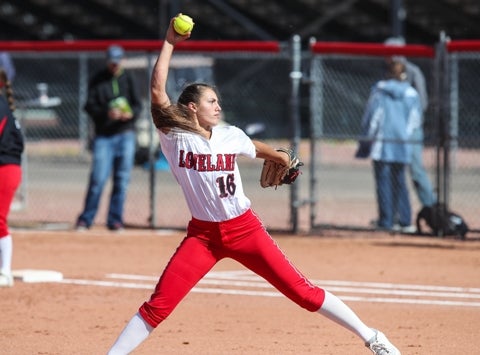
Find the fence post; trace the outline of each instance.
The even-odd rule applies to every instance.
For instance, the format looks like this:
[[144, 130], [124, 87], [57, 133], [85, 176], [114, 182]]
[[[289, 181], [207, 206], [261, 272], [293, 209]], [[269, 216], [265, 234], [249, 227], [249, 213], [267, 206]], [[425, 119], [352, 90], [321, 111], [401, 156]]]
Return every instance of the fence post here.
[[[310, 151], [310, 168], [309, 195], [310, 217], [310, 229], [315, 228], [315, 221], [317, 214], [318, 193], [317, 184], [317, 171], [319, 168], [317, 165], [317, 161], [321, 161], [321, 156], [319, 156], [319, 150], [317, 147], [317, 139], [323, 134], [323, 122], [324, 100], [322, 89], [322, 61], [318, 56], [310, 55], [309, 70], [309, 129]], [[314, 44], [314, 40], [311, 40], [310, 47]]]
[[[154, 142], [154, 135], [157, 134], [156, 128], [153, 123], [153, 119], [151, 117], [149, 106], [147, 110], [145, 110], [149, 124], [149, 153], [148, 157], [149, 165], [149, 182], [150, 192], [149, 196], [150, 216], [149, 224], [152, 229], [156, 228], [157, 222], [157, 217], [156, 192], [157, 188], [156, 183], [156, 171], [155, 156], [156, 148]], [[155, 54], [148, 52], [146, 58], [147, 56], [147, 78], [149, 78], [153, 70], [153, 66], [152, 64], [155, 59]], [[147, 105], [150, 105], [151, 99], [150, 84], [150, 80], [147, 80]]]
[[81, 151], [82, 155], [86, 154], [89, 148], [89, 119], [83, 107], [83, 106], [87, 100], [88, 84], [89, 79], [88, 68], [88, 58], [86, 53], [82, 52], [79, 56], [79, 75], [78, 98], [79, 106], [78, 104], [79, 134], [79, 139], [82, 144]]
[[[448, 209], [449, 179], [450, 162], [449, 164], [450, 144], [451, 139], [449, 125], [449, 106], [450, 98], [449, 91], [450, 75], [448, 63], [448, 54], [446, 50], [446, 46], [448, 39], [443, 31], [436, 46], [435, 71], [435, 90], [437, 101], [436, 110], [435, 112], [437, 133], [436, 156], [436, 177], [437, 203], [439, 207], [435, 216], [433, 216], [436, 221], [445, 221], [445, 217]], [[443, 225], [442, 228], [438, 228], [437, 237], [443, 237], [447, 226]]]
[[[301, 134], [300, 111], [300, 100], [299, 95], [301, 79], [302, 79], [301, 64], [301, 40], [299, 35], [294, 35], [292, 39], [291, 46], [292, 71], [290, 72], [291, 86], [291, 118], [290, 116], [292, 129], [291, 142], [291, 149], [297, 154]], [[291, 217], [292, 233], [298, 233], [298, 210], [299, 206], [298, 199], [298, 182], [290, 186], [290, 203]]]

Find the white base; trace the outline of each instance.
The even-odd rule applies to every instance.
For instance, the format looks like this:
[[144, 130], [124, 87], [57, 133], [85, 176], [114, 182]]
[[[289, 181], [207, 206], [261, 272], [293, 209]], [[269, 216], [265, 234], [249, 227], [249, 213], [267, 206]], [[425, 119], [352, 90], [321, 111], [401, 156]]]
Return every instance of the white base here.
[[15, 280], [17, 280], [28, 283], [49, 282], [57, 282], [63, 280], [63, 274], [59, 272], [51, 270], [42, 270], [25, 269], [21, 270], [13, 270], [12, 274], [13, 274]]

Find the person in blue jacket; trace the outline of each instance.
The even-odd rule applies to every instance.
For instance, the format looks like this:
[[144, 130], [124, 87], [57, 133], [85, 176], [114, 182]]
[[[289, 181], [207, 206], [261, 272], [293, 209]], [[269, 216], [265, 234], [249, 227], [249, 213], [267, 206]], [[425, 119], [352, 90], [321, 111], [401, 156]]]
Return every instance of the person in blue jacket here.
[[362, 132], [363, 138], [357, 152], [357, 157], [371, 157], [373, 164], [377, 202], [379, 214], [376, 227], [383, 229], [392, 230], [397, 218], [402, 231], [411, 232], [411, 207], [405, 174], [412, 158], [412, 145], [410, 141], [413, 133], [420, 125], [422, 118], [422, 106], [418, 92], [406, 81], [405, 63], [402, 57], [393, 57], [388, 67], [388, 77], [376, 83], [372, 89], [362, 120]]
[[[423, 124], [423, 118], [418, 128], [413, 131], [411, 138], [412, 144], [412, 159], [409, 171], [415, 192], [422, 207], [432, 207], [437, 201], [437, 199], [429, 177], [423, 162], [424, 135]], [[405, 57], [399, 57], [404, 61], [406, 69], [406, 79], [418, 92], [424, 116], [427, 111], [429, 102], [426, 81], [425, 77], [421, 69], [415, 64], [411, 62]], [[402, 46], [406, 44], [402, 37], [390, 37], [384, 43], [388, 45]], [[386, 60], [388, 65], [391, 60], [389, 56]]]

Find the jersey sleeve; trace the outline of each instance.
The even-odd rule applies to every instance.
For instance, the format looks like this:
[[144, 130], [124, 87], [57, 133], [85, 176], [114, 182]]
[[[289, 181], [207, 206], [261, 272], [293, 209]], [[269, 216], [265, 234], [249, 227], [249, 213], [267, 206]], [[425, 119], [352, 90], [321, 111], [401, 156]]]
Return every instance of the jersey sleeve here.
[[234, 138], [231, 143], [234, 144], [237, 149], [238, 154], [246, 156], [253, 159], [256, 157], [256, 149], [252, 141], [248, 135], [244, 131], [239, 128], [234, 126], [230, 126], [229, 129], [231, 129], [233, 134], [232, 135]]

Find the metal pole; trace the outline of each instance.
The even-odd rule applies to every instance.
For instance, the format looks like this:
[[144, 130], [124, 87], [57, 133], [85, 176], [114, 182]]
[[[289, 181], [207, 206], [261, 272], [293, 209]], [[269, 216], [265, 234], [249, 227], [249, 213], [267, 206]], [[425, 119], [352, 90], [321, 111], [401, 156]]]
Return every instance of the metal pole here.
[[323, 78], [322, 59], [317, 56], [312, 56], [310, 63], [310, 100], [309, 104], [310, 108], [310, 128], [309, 132], [310, 136], [310, 199], [310, 227], [312, 230], [315, 226], [315, 221], [317, 214], [318, 193], [317, 184], [317, 173], [319, 169], [316, 162], [321, 162], [321, 158], [318, 153], [317, 141], [321, 136], [323, 132], [323, 105], [324, 103], [322, 90]]
[[[442, 147], [441, 134], [441, 107], [440, 107], [442, 100], [442, 70], [443, 52], [442, 47], [443, 43], [439, 42], [436, 44], [434, 68], [435, 67], [433, 78], [434, 80], [434, 107], [433, 114], [435, 125], [436, 140], [435, 144], [436, 148], [435, 177], [435, 187], [437, 198], [437, 202], [438, 206], [442, 202], [443, 195], [440, 187], [442, 183], [442, 172], [441, 165], [442, 161], [441, 156], [442, 152], [441, 145]], [[439, 216], [436, 213], [433, 217], [435, 223], [438, 220]]]
[[86, 113], [83, 108], [83, 104], [87, 101], [88, 81], [89, 76], [88, 71], [88, 59], [86, 53], [81, 53], [79, 56], [79, 88], [78, 100], [79, 104], [78, 107], [79, 129], [79, 138], [82, 143], [82, 155], [88, 151], [89, 138], [88, 125], [88, 118]]
[[[22, 175], [21, 184], [15, 197], [19, 198], [18, 204], [13, 203], [11, 209], [16, 211], [23, 210], [27, 207], [28, 183], [29, 182], [28, 175], [28, 155], [26, 151], [24, 151], [21, 158], [21, 165]], [[21, 114], [19, 117], [21, 128], [21, 133], [23, 134], [24, 144], [27, 144], [28, 138], [27, 139], [26, 120], [25, 116], [26, 112], [26, 106], [22, 103], [18, 105], [21, 109]]]
[[450, 165], [454, 164], [453, 165], [454, 169], [456, 165], [456, 153], [458, 149], [459, 121], [460, 100], [459, 95], [459, 60], [457, 54], [453, 54], [449, 55], [449, 64], [450, 72], [449, 81], [449, 85], [450, 119], [449, 130], [451, 139], [450, 143], [450, 161], [451, 159]]
[[443, 31], [441, 37], [443, 52], [443, 62], [442, 71], [443, 85], [442, 89], [443, 105], [442, 120], [443, 152], [443, 197], [444, 201], [443, 208], [441, 211], [442, 221], [443, 221], [442, 236], [445, 236], [446, 232], [448, 229], [448, 222], [447, 213], [449, 209], [450, 176], [450, 156], [452, 141], [450, 106], [450, 102], [451, 98], [450, 93], [450, 79], [451, 75], [449, 63], [449, 58], [446, 47], [448, 39]]
[[[300, 111], [300, 101], [299, 97], [300, 85], [302, 77], [301, 66], [301, 41], [300, 36], [294, 35], [292, 39], [292, 50], [291, 54], [292, 62], [292, 71], [290, 72], [291, 86], [291, 124], [292, 128], [291, 145], [291, 149], [297, 153], [301, 134]], [[291, 215], [292, 233], [298, 233], [298, 209], [299, 205], [298, 200], [298, 191], [299, 183], [298, 179], [296, 183], [291, 185], [290, 192], [290, 201]]]
[[[157, 215], [156, 202], [156, 178], [155, 155], [156, 148], [154, 145], [154, 135], [158, 133], [156, 133], [156, 129], [150, 116], [150, 109], [145, 110], [149, 124], [149, 172], [150, 194], [149, 198], [150, 212], [150, 226], [152, 229], [156, 228], [157, 222], [156, 213]], [[147, 53], [147, 76], [149, 79], [153, 69], [153, 65], [152, 64], [155, 59], [153, 53]], [[150, 80], [147, 80], [147, 100], [149, 106], [151, 101], [150, 90]]]
[[391, 14], [392, 36], [395, 37], [400, 37], [404, 38], [404, 22], [406, 18], [406, 11], [403, 5], [403, 0], [391, 0]]
[[[437, 142], [436, 147], [436, 180], [437, 202], [438, 209], [434, 218], [436, 224], [441, 221], [443, 221], [446, 214], [448, 200], [447, 196], [448, 192], [448, 167], [449, 163], [448, 158], [449, 151], [448, 144], [448, 112], [449, 108], [448, 103], [449, 96], [448, 85], [448, 71], [446, 47], [446, 36], [442, 31], [439, 41], [436, 46], [435, 71], [434, 79], [436, 100], [434, 116], [436, 119]], [[444, 228], [438, 228], [437, 236], [444, 237]]]

